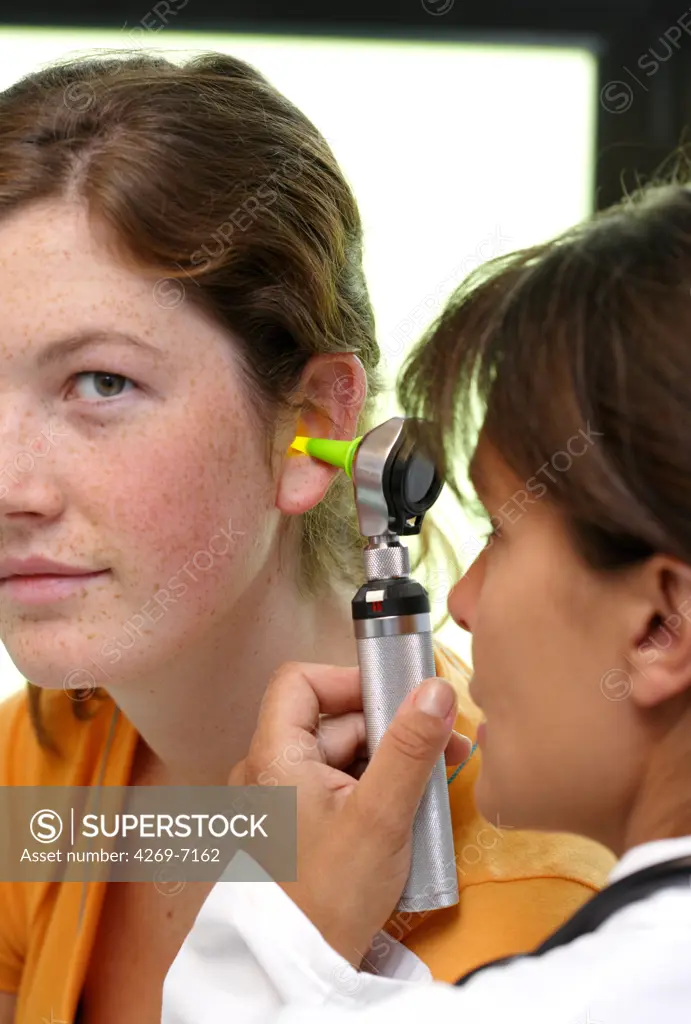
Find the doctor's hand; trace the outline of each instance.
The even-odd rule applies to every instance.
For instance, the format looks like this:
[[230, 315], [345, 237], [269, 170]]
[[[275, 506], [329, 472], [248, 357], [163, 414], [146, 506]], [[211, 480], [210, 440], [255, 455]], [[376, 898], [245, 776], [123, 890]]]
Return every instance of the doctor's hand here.
[[458, 764], [469, 754], [470, 740], [452, 731], [456, 713], [456, 695], [450, 683], [439, 679], [427, 680], [409, 694], [360, 778], [352, 777], [353, 765], [367, 754], [359, 669], [290, 662], [279, 669], [266, 691], [248, 755], [231, 773], [229, 785], [284, 785], [297, 787], [298, 821], [298, 880], [281, 886], [336, 950], [357, 968], [375, 936], [390, 917], [405, 886], [410, 866], [414, 817], [435, 764], [445, 749], [448, 764]]

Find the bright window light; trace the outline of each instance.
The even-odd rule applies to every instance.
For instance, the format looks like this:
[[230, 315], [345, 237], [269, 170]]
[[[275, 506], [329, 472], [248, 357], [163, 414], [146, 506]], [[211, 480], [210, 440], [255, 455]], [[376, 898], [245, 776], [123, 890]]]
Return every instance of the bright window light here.
[[[230, 53], [252, 63], [307, 114], [327, 138], [358, 199], [365, 227], [365, 260], [388, 382], [392, 382], [409, 346], [438, 313], [452, 290], [475, 266], [492, 257], [548, 238], [591, 213], [596, 105], [596, 60], [588, 49], [428, 42], [346, 40], [175, 32], [151, 20], [116, 31], [0, 27], [0, 90], [25, 74], [55, 59], [103, 48], [162, 50], [174, 60], [191, 51], [212, 50]], [[459, 551], [468, 555], [476, 544], [471, 529], [445, 493], [434, 510]], [[451, 578], [441, 570], [428, 580], [435, 616], [440, 617]], [[23, 683], [5, 652], [0, 650], [0, 697]], [[469, 658], [469, 639], [451, 622], [439, 631], [441, 640]], [[381, 404], [381, 419], [398, 413], [390, 389]]]

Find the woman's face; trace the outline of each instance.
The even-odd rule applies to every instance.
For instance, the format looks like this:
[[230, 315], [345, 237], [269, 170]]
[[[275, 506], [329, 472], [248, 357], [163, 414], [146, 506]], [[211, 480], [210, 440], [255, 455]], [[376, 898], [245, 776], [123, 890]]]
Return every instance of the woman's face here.
[[266, 564], [279, 525], [274, 483], [261, 436], [251, 427], [249, 399], [230, 340], [185, 300], [174, 282], [158, 283], [121, 265], [96, 240], [80, 207], [59, 203], [30, 207], [0, 222], [0, 500], [0, 560], [40, 556], [103, 574], [77, 581], [66, 598], [37, 601], [10, 582], [0, 582], [0, 634], [19, 670], [35, 683], [48, 687], [107, 685], [125, 676], [140, 677], [194, 642], [240, 600]]
[[577, 555], [560, 514], [545, 498], [527, 503], [525, 487], [481, 441], [474, 463], [477, 491], [489, 514], [502, 525], [451, 594], [448, 605], [453, 618], [472, 632], [473, 667], [472, 696], [487, 718], [479, 739], [483, 762], [475, 794], [482, 814], [502, 826], [573, 832], [599, 837], [616, 833], [644, 769], [649, 740], [639, 712], [630, 699], [631, 681], [626, 655], [634, 618], [630, 582], [625, 574], [608, 576], [592, 572]]

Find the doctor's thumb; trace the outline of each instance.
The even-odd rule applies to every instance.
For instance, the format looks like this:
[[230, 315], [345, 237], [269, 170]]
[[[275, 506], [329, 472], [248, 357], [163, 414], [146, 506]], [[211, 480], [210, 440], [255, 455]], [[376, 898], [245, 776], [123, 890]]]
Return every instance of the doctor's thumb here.
[[435, 765], [450, 739], [457, 712], [457, 696], [453, 687], [444, 679], [434, 678], [425, 681], [406, 697], [378, 746], [356, 789], [356, 801], [359, 813], [387, 838], [393, 840], [406, 836], [411, 829], [417, 809]]

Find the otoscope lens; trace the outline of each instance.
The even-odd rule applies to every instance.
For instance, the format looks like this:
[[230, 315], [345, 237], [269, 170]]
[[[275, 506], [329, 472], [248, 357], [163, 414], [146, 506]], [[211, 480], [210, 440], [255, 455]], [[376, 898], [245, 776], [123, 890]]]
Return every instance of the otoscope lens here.
[[405, 475], [404, 490], [406, 501], [414, 505], [422, 503], [428, 494], [435, 479], [435, 472], [434, 465], [427, 459], [418, 455], [409, 464]]

